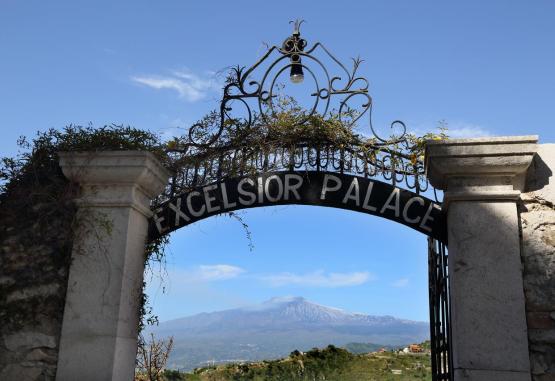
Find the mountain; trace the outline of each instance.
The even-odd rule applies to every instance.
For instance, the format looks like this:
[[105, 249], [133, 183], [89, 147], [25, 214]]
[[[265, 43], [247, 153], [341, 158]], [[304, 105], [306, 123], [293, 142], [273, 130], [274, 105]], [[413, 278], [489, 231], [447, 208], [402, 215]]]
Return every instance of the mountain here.
[[312, 303], [301, 297], [280, 297], [271, 299], [258, 305], [209, 313], [204, 313], [164, 322], [148, 330], [147, 334], [154, 333], [157, 338], [174, 336], [174, 347], [168, 362], [170, 368], [187, 370], [212, 363], [255, 361], [265, 359], [273, 359], [286, 356], [295, 349], [305, 351], [314, 347], [323, 347], [331, 344], [342, 346], [354, 342], [393, 346], [399, 346], [428, 339], [429, 333], [428, 323], [398, 319], [391, 316], [375, 316], [349, 312]]

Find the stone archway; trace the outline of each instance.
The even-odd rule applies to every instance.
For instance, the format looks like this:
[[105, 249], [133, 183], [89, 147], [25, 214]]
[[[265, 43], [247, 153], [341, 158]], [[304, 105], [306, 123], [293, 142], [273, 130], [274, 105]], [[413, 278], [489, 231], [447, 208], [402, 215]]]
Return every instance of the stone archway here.
[[[82, 227], [75, 235], [59, 346], [54, 336], [33, 332], [29, 335], [9, 334], [3, 346], [16, 352], [24, 345], [26, 354], [45, 347], [57, 351], [57, 380], [130, 380], [133, 375], [137, 342], [138, 308], [142, 282], [146, 241], [204, 217], [238, 208], [287, 203], [340, 207], [385, 217], [400, 222], [449, 245], [448, 279], [451, 296], [451, 344], [452, 370], [436, 379], [466, 380], [541, 381], [553, 376], [555, 317], [555, 280], [552, 258], [555, 241], [555, 192], [549, 182], [555, 163], [555, 147], [542, 145], [538, 151], [537, 136], [425, 141], [408, 135], [404, 123], [394, 120], [391, 138], [382, 138], [368, 120], [366, 134], [356, 134], [352, 130], [363, 114], [369, 115], [372, 104], [367, 80], [356, 73], [361, 61], [355, 60], [350, 71], [319, 42], [310, 47], [300, 34], [298, 21], [292, 34], [279, 46], [273, 46], [250, 69], [235, 68], [226, 84], [219, 112], [212, 120], [219, 123], [206, 126], [201, 123], [192, 126], [179, 151], [188, 163], [185, 173], [171, 175], [151, 153], [137, 151], [60, 153], [60, 165], [66, 177], [81, 186], [78, 218], [97, 216], [97, 225]], [[281, 74], [290, 72], [293, 84], [303, 79], [303, 70], [317, 87], [307, 96], [315, 102], [306, 112], [294, 109], [284, 129], [275, 102], [279, 97], [274, 86]], [[442, 213], [424, 196], [429, 184], [444, 194]], [[151, 210], [151, 202], [166, 189], [178, 189], [156, 210]], [[231, 198], [228, 190], [244, 180], [243, 201]], [[333, 99], [339, 99], [333, 118], [325, 119]], [[244, 110], [241, 116], [230, 117], [234, 103]], [[331, 72], [322, 64], [326, 60], [336, 65], [337, 72]], [[14, 375], [25, 365], [19, 363], [5, 374]], [[310, 179], [312, 185], [302, 189], [298, 179]], [[353, 99], [363, 100], [361, 105], [351, 114]], [[254, 75], [265, 63], [268, 67], [257, 80]], [[324, 81], [318, 84], [317, 70]], [[425, 145], [425, 158], [420, 156]]]
[[[537, 150], [537, 136], [438, 141], [428, 141], [426, 151], [427, 176], [435, 187], [444, 191], [444, 205], [451, 262], [449, 269], [451, 292], [454, 380], [531, 380], [524, 292], [520, 253], [521, 243], [517, 205], [525, 185], [524, 176]], [[85, 237], [75, 243], [76, 249], [71, 269], [60, 346], [57, 380], [90, 379], [128, 380], [133, 374], [137, 332], [137, 306], [142, 278], [143, 243], [147, 240], [150, 201], [165, 185], [169, 174], [150, 154], [138, 152], [106, 152], [94, 154], [65, 153], [61, 155], [61, 166], [67, 177], [82, 185], [83, 192], [79, 202], [80, 208], [98, 211], [113, 221], [112, 232], [104, 237], [106, 244], [103, 248]], [[98, 282], [98, 274], [108, 274], [103, 282]]]
[[[537, 150], [537, 136], [457, 140], [423, 140], [408, 134], [404, 123], [394, 120], [392, 137], [384, 138], [377, 133], [369, 119], [367, 134], [357, 134], [352, 130], [363, 114], [370, 115], [373, 100], [368, 93], [368, 81], [357, 73], [361, 60], [354, 60], [350, 71], [319, 42], [310, 47], [301, 36], [298, 21], [292, 34], [279, 46], [273, 46], [250, 68], [235, 68], [225, 85], [219, 113], [189, 128], [188, 138], [174, 142], [177, 147], [172, 153], [183, 155], [181, 165], [168, 186], [171, 191], [165, 203], [151, 213], [150, 203], [166, 186], [170, 175], [151, 155], [138, 152], [62, 153], [60, 164], [66, 177], [82, 186], [80, 209], [103, 216], [111, 222], [110, 234], [102, 234], [103, 246], [83, 235], [77, 236], [69, 281], [60, 345], [57, 380], [89, 379], [126, 380], [132, 376], [137, 333], [137, 306], [142, 278], [143, 245], [147, 240], [211, 215], [240, 208], [285, 203], [294, 203], [340, 207], [393, 219], [449, 244], [448, 280], [451, 296], [450, 346], [451, 366], [435, 379], [527, 381], [531, 379], [526, 313], [521, 256], [520, 220], [518, 206], [526, 186], [524, 176]], [[305, 110], [295, 107], [284, 110], [279, 108], [296, 104], [283, 99], [276, 84], [289, 71], [292, 84], [305, 78], [314, 80], [314, 91], [306, 95], [314, 104]], [[445, 193], [441, 214], [432, 201], [422, 196], [428, 189], [428, 184]], [[381, 200], [373, 205], [370, 200], [374, 187]], [[338, 100], [337, 113], [331, 116], [332, 100]], [[336, 72], [328, 72], [325, 61], [334, 63]], [[353, 108], [354, 99], [363, 101], [361, 105]], [[310, 187], [305, 185], [304, 178], [312, 180]], [[103, 282], [98, 282], [98, 274], [104, 274]], [[421, 156], [424, 144], [426, 149], [424, 161]], [[240, 108], [243, 114], [231, 115]]]

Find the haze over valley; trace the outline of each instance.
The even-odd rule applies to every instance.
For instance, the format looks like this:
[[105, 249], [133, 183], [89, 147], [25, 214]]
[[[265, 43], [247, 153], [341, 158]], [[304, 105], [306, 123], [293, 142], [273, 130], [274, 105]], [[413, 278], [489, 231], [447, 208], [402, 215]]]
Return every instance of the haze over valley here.
[[391, 347], [427, 340], [429, 336], [429, 327], [427, 322], [423, 322], [399, 319], [392, 316], [375, 316], [350, 312], [313, 303], [301, 297], [277, 297], [257, 305], [209, 313], [205, 313], [163, 322], [156, 326], [148, 328], [146, 334], [154, 333], [157, 338], [174, 337], [174, 347], [170, 355], [168, 368], [187, 370], [215, 363], [254, 361], [284, 357], [296, 349], [303, 351], [316, 347], [324, 347], [330, 344], [341, 346], [351, 343], [370, 343]]

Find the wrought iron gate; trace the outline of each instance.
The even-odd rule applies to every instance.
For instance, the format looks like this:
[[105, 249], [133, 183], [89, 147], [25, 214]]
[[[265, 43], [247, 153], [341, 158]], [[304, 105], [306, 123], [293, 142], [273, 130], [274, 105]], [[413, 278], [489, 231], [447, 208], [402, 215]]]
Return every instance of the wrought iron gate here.
[[443, 380], [452, 381], [452, 370], [450, 316], [449, 281], [448, 272], [448, 259], [447, 250], [445, 244], [432, 238], [428, 238], [429, 287], [430, 325], [432, 380], [437, 381]]

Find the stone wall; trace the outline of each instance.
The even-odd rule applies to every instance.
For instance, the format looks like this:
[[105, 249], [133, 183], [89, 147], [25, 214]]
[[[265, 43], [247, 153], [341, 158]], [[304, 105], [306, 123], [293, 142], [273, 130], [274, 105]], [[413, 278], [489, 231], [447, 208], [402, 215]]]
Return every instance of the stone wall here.
[[531, 366], [534, 381], [555, 381], [555, 179], [552, 172], [555, 168], [555, 144], [542, 144], [527, 174], [525, 189], [519, 206], [521, 221], [522, 245], [521, 252], [523, 263], [527, 318]]
[[[54, 380], [58, 355], [58, 347], [66, 292], [71, 244], [71, 228], [73, 207], [70, 201], [53, 201], [46, 196], [53, 186], [63, 192], [68, 191], [63, 184], [67, 182], [60, 173], [51, 174], [54, 178], [46, 179], [46, 185], [30, 189], [25, 186], [10, 190], [0, 198], [0, 380]], [[72, 197], [68, 194], [67, 200]]]

